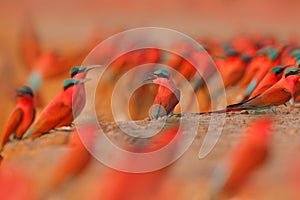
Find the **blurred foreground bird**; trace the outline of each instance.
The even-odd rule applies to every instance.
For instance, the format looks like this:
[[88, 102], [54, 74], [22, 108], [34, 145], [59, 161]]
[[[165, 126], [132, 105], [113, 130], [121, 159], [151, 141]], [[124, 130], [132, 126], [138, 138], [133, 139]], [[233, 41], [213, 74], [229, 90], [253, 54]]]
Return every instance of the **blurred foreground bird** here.
[[37, 186], [34, 181], [29, 175], [28, 173], [18, 166], [17, 166], [11, 164], [7, 165], [2, 165], [0, 169], [0, 195], [1, 199], [8, 199], [17, 200], [21, 199], [24, 200], [29, 200], [38, 199], [38, 193]]
[[237, 144], [230, 152], [226, 157], [224, 161], [216, 168], [211, 178], [212, 190], [212, 195], [213, 199], [223, 195], [229, 197], [237, 193], [240, 189], [250, 177], [253, 172], [259, 167], [264, 164], [268, 157], [269, 151], [269, 146], [271, 137], [271, 131], [273, 123], [270, 119], [266, 118], [267, 119], [260, 119], [252, 123], [245, 132], [245, 137], [240, 140]]
[[285, 71], [284, 74], [280, 80], [274, 85], [265, 91], [261, 94], [248, 100], [245, 102], [240, 103], [227, 106], [227, 111], [249, 110], [264, 109], [272, 107], [281, 105], [289, 101], [294, 95], [297, 83], [299, 82], [299, 69], [297, 68], [290, 68]]
[[[141, 173], [125, 172], [110, 168], [109, 167], [103, 177], [102, 175], [100, 181], [102, 183], [102, 187], [95, 183], [94, 193], [95, 193], [92, 199], [102, 199], [117, 200], [119, 199], [130, 200], [147, 199], [145, 200], [156, 199], [178, 199], [178, 190], [176, 195], [173, 193], [164, 194], [164, 185], [163, 185], [172, 166], [166, 166], [166, 167], [153, 171]], [[119, 157], [123, 160], [118, 160], [119, 167], [128, 166], [126, 167], [135, 166], [152, 166], [162, 165], [165, 163], [169, 163], [176, 155], [177, 148], [180, 144], [182, 134], [178, 126], [176, 126], [171, 128], [167, 129], [156, 135], [143, 147], [131, 148], [130, 151], [147, 154], [148, 153], [154, 153], [160, 151], [159, 153], [155, 154], [146, 162], [142, 159], [135, 156]], [[165, 147], [168, 145], [172, 146], [167, 151]]]
[[143, 81], [151, 81], [158, 86], [158, 91], [154, 100], [153, 105], [150, 112], [150, 119], [157, 119], [160, 117], [167, 115], [172, 114], [175, 107], [179, 102], [180, 96], [180, 90], [176, 88], [176, 86], [174, 82], [170, 79], [170, 75], [168, 71], [164, 70], [156, 70], [158, 71], [147, 73], [149, 77]]
[[35, 116], [35, 109], [34, 96], [33, 92], [30, 87], [25, 86], [17, 89], [16, 90], [17, 105], [10, 118], [6, 127], [2, 144], [2, 146], [6, 144], [8, 141], [11, 136], [15, 139], [21, 139], [24, 134], [30, 126], [34, 120]]
[[68, 79], [63, 82], [63, 87], [60, 92], [44, 109], [40, 115], [38, 119], [29, 130], [24, 137], [30, 137], [35, 138], [40, 136], [45, 133], [46, 133], [55, 128], [66, 126], [70, 126], [74, 118], [73, 115], [72, 106], [73, 98], [76, 98], [78, 94], [79, 88], [78, 86], [85, 83], [88, 79], [76, 80], [78, 79]]
[[90, 153], [87, 148], [91, 148], [93, 146], [96, 135], [96, 126], [91, 124], [85, 124], [76, 131], [71, 135], [71, 139], [69, 142], [69, 146], [71, 149], [65, 154], [63, 156], [53, 171], [53, 175], [50, 178], [50, 183], [49, 188], [51, 192], [58, 190], [63, 184], [72, 178], [80, 175], [86, 168], [90, 163], [92, 159], [92, 155]]

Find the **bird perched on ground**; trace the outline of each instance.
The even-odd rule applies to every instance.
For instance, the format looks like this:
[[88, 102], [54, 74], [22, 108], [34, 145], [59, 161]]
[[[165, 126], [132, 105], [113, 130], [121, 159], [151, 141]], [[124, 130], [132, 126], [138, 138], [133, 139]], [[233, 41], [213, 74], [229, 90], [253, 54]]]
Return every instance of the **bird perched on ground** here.
[[153, 106], [150, 111], [150, 119], [157, 119], [162, 116], [172, 114], [175, 107], [179, 102], [180, 96], [180, 90], [176, 88], [176, 86], [174, 82], [170, 79], [170, 75], [168, 71], [164, 70], [156, 70], [158, 71], [147, 73], [149, 77], [143, 81], [151, 81], [158, 86], [158, 90], [153, 103]]
[[88, 79], [83, 79], [79, 80], [75, 79], [68, 79], [63, 82], [63, 87], [60, 92], [44, 109], [40, 115], [38, 119], [28, 131], [25, 136], [28, 137], [35, 138], [40, 136], [46, 133], [55, 128], [66, 126], [70, 126], [74, 118], [73, 119], [72, 105], [72, 101], [76, 101], [72, 98], [76, 98], [78, 96], [79, 86], [85, 83]]
[[227, 49], [226, 52], [226, 56], [224, 65], [219, 70], [221, 74], [224, 83], [224, 87], [226, 88], [235, 84], [242, 78], [246, 69], [247, 64], [250, 60], [251, 59], [244, 55], [243, 55], [236, 51], [232, 49]]
[[238, 86], [243, 87], [247, 87], [247, 90], [253, 90], [262, 79], [269, 70], [273, 67], [277, 65], [278, 65], [279, 59], [278, 59], [280, 52], [272, 47], [267, 47], [263, 49], [261, 49], [258, 53], [257, 51], [257, 56], [251, 60], [245, 72], [245, 76], [239, 81]]
[[[77, 87], [79, 87], [77, 96], [74, 100], [72, 104], [73, 106], [73, 113], [74, 119], [81, 113], [85, 105], [86, 101], [86, 99], [85, 88], [83, 84], [81, 84]], [[69, 73], [70, 74], [70, 78], [77, 79], [79, 80], [82, 79], [86, 78], [87, 72], [93, 69], [101, 67], [100, 65], [93, 65], [91, 66], [86, 67], [82, 66], [76, 66], [71, 69]]]
[[[252, 93], [246, 94], [246, 98], [250, 99], [262, 93], [269, 88], [279, 81], [281, 78], [284, 70], [290, 66], [286, 65], [288, 66], [278, 66], [271, 69], [269, 71], [253, 91], [248, 91]], [[247, 97], [248, 96], [250, 97]]]
[[2, 144], [3, 145], [7, 143], [10, 137], [12, 137], [15, 139], [21, 139], [24, 133], [25, 133], [32, 123], [35, 117], [35, 109], [34, 96], [33, 92], [30, 87], [25, 86], [17, 89], [16, 90], [17, 105], [10, 118], [6, 127]]
[[212, 196], [215, 198], [225, 195], [227, 197], [234, 195], [244, 185], [247, 180], [256, 169], [265, 163], [265, 162], [268, 157], [270, 140], [271, 139], [272, 121], [267, 118], [265, 119], [261, 119], [252, 123], [246, 131], [245, 133], [245, 137], [241, 139], [228, 155], [227, 155], [225, 159], [215, 170], [213, 174], [211, 179], [212, 187]]
[[291, 47], [287, 48], [286, 49], [282, 56], [281, 55], [281, 59], [280, 63], [283, 65], [293, 64], [299, 66], [300, 53], [300, 49]]
[[280, 80], [274, 85], [265, 91], [261, 94], [248, 100], [245, 102], [240, 103], [227, 106], [227, 111], [249, 110], [262, 109], [268, 108], [280, 105], [285, 103], [289, 101], [294, 95], [297, 83], [299, 82], [299, 72], [300, 72], [298, 68], [290, 68], [285, 71], [284, 74]]

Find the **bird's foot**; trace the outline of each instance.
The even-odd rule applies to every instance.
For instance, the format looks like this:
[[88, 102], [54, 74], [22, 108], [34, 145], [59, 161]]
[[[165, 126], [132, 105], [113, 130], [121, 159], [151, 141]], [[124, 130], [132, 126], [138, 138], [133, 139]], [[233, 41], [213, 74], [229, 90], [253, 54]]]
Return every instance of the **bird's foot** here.
[[9, 138], [9, 141], [13, 141], [15, 139], [15, 135], [13, 134], [11, 134]]
[[288, 109], [288, 113], [291, 113], [295, 106], [295, 103], [294, 98], [291, 98], [289, 102]]
[[173, 110], [167, 115], [170, 116], [174, 115], [174, 110]]
[[276, 113], [277, 115], [277, 110], [276, 112], [277, 107], [276, 106], [272, 106], [271, 109], [275, 115]]

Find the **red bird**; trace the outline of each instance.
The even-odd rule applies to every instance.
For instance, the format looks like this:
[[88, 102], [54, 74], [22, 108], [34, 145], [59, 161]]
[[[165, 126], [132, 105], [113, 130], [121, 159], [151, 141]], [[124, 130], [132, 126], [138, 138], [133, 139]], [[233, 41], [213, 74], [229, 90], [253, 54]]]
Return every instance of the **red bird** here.
[[227, 111], [232, 111], [244, 109], [247, 110], [252, 110], [268, 108], [284, 104], [294, 97], [295, 91], [300, 78], [298, 74], [299, 74], [299, 69], [297, 68], [290, 68], [285, 71], [283, 76], [282, 77], [278, 82], [268, 89], [263, 92], [263, 93], [244, 102], [227, 106]]
[[40, 136], [45, 133], [46, 133], [55, 128], [66, 126], [70, 126], [73, 120], [73, 115], [72, 106], [73, 98], [77, 98], [79, 88], [78, 86], [90, 79], [84, 79], [80, 80], [74, 79], [68, 79], [64, 81], [62, 90], [44, 109], [40, 115], [38, 119], [29, 130], [25, 136], [35, 138]]
[[21, 200], [29, 200], [38, 199], [38, 191], [37, 186], [34, 181], [29, 175], [25, 173], [25, 171], [20, 170], [21, 166], [18, 166], [19, 168], [16, 166], [5, 164], [7, 165], [2, 165], [0, 169], [0, 195], [1, 199]]
[[212, 194], [215, 198], [221, 196], [219, 195], [231, 196], [238, 192], [238, 191], [256, 169], [265, 163], [269, 153], [270, 135], [273, 122], [269, 119], [261, 119], [252, 123], [245, 132], [245, 137], [243, 137], [226, 157], [224, 161], [216, 168], [212, 176]]
[[238, 85], [242, 87], [244, 87], [255, 88], [269, 70], [270, 69], [278, 64], [278, 58], [279, 52], [276, 50], [272, 48], [265, 48], [267, 49], [262, 49], [259, 53], [258, 51], [258, 56], [252, 59], [247, 68], [245, 72], [245, 76], [239, 81]]
[[150, 112], [150, 119], [157, 119], [162, 116], [172, 114], [175, 107], [179, 102], [180, 96], [180, 90], [176, 88], [176, 87], [175, 83], [171, 80], [170, 79], [170, 75], [168, 71], [164, 70], [157, 70], [157, 71], [149, 73], [147, 73], [151, 76], [149, 77], [144, 81], [148, 81], [150, 80], [157, 85], [158, 85], [158, 91], [155, 98], [153, 103], [153, 107]]
[[281, 63], [282, 65], [286, 65], [293, 64], [298, 66], [299, 65], [300, 53], [300, 49], [295, 49], [291, 47], [290, 48], [286, 48], [286, 49], [283, 54], [281, 59]]
[[[246, 94], [246, 98], [248, 98], [250, 99], [262, 93], [266, 90], [271, 87], [281, 79], [283, 72], [288, 66], [277, 66], [279, 67], [275, 67], [270, 70], [269, 71], [262, 80], [253, 91], [252, 93], [248, 94]], [[247, 97], [248, 96], [250, 97]]]
[[[151, 199], [176, 199], [176, 195], [172, 193], [168, 193], [166, 198], [162, 193], [164, 189], [163, 184], [172, 166], [168, 166], [158, 170], [142, 173], [132, 173], [120, 171], [113, 169], [109, 168], [100, 181], [103, 185], [100, 190], [99, 185], [95, 184], [95, 189], [93, 198], [89, 199], [102, 199], [117, 200], [122, 199], [126, 200]], [[140, 160], [135, 157], [122, 157], [122, 159], [119, 163], [126, 166], [140, 166], [147, 165], [155, 163], [161, 163], [168, 160], [173, 157], [176, 150], [180, 144], [180, 137], [182, 133], [179, 130], [178, 126], [171, 128], [166, 130], [153, 137], [149, 142], [146, 147], [143, 148], [139, 146], [137, 149], [129, 149], [130, 151], [144, 153], [152, 153], [159, 150], [163, 148], [167, 145], [172, 141], [172, 148], [164, 153], [160, 153], [153, 157], [146, 163]], [[176, 138], [174, 137], [179, 136]]]
[[24, 134], [27, 130], [34, 120], [35, 116], [35, 107], [33, 91], [29, 87], [25, 86], [20, 88], [16, 89], [16, 93], [17, 103], [16, 107], [11, 116], [8, 123], [4, 134], [4, 138], [2, 144], [2, 146], [8, 142], [9, 138], [13, 136], [14, 139], [21, 139]]
[[[75, 132], [71, 135], [72, 137], [69, 143], [70, 151], [65, 154], [55, 168], [53, 172], [53, 176], [51, 176], [50, 185], [50, 190], [52, 191], [56, 190], [60, 187], [66, 182], [72, 178], [80, 174], [89, 165], [91, 160], [92, 160], [92, 156], [88, 150], [87, 150], [85, 145], [92, 147], [94, 140], [96, 136], [96, 126], [91, 124], [86, 124], [81, 127], [79, 132]], [[84, 133], [82, 134], [79, 137], [79, 133]], [[82, 143], [81, 137], [82, 137], [83, 141]]]
[[242, 78], [245, 72], [248, 60], [248, 57], [240, 55], [237, 51], [233, 50], [227, 50], [226, 55], [227, 53], [226, 57], [225, 62], [221, 68], [219, 69], [224, 83], [224, 87], [226, 88], [235, 84]]

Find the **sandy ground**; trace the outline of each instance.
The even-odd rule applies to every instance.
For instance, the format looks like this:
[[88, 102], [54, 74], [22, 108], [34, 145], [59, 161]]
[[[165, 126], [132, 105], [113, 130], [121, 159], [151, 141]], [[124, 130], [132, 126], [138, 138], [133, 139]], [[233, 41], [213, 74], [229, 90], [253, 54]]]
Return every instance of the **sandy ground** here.
[[[199, 127], [192, 145], [188, 149], [177, 161], [167, 168], [167, 173], [160, 188], [160, 191], [155, 198], [172, 199], [176, 193], [177, 199], [208, 199], [210, 193], [209, 180], [212, 173], [215, 168], [239, 139], [243, 137], [242, 131], [252, 120], [269, 114], [274, 120], [275, 124], [273, 134], [271, 148], [271, 153], [267, 163], [253, 174], [253, 175], [237, 196], [237, 199], [286, 199], [286, 197], [292, 198], [289, 184], [289, 179], [287, 174], [290, 166], [290, 160], [300, 154], [299, 109], [295, 108], [290, 113], [287, 107], [281, 106], [275, 115], [272, 111], [252, 112], [244, 114], [240, 113], [228, 113], [226, 116], [226, 121], [221, 135], [216, 145], [208, 156], [203, 159], [198, 159], [198, 154], [212, 116], [208, 114], [197, 116], [191, 114], [187, 114], [182, 117], [183, 122], [187, 119], [190, 127], [199, 123]], [[92, 188], [101, 186], [106, 179], [102, 178], [107, 167], [95, 160], [92, 163], [84, 172], [64, 185], [57, 193], [44, 196], [51, 171], [58, 162], [60, 157], [69, 150], [66, 143], [70, 134], [69, 132], [60, 132], [56, 131], [41, 137], [33, 141], [26, 140], [13, 142], [6, 145], [2, 153], [3, 157], [2, 166], [11, 163], [21, 166], [22, 170], [29, 174], [36, 184], [38, 194], [47, 199], [81, 199], [88, 196], [93, 191]], [[112, 123], [107, 123], [103, 126], [107, 135], [114, 141], [120, 142], [126, 145], [138, 145], [141, 141], [130, 137], [122, 133], [119, 128]], [[129, 122], [120, 122], [120, 127], [130, 130]], [[134, 130], [137, 135], [146, 130]], [[161, 119], [155, 122], [158, 127], [161, 123]], [[223, 115], [217, 115], [216, 120], [221, 119]], [[184, 134], [190, 134], [189, 128], [187, 128]], [[171, 123], [172, 120], [168, 120], [167, 125]], [[148, 123], [145, 120], [138, 123]]]

